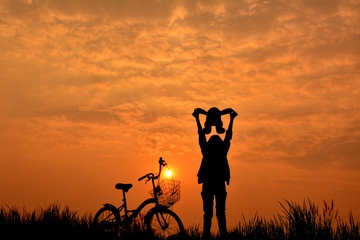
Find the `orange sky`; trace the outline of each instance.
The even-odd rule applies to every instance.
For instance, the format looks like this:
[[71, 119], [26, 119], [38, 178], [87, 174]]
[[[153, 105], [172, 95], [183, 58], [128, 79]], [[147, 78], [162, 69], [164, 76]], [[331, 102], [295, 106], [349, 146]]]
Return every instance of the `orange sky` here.
[[81, 212], [94, 212], [105, 202], [120, 204], [120, 192], [114, 189], [115, 182], [132, 182], [134, 186], [129, 193], [130, 207], [134, 208], [147, 196], [150, 185], [137, 182], [137, 178], [146, 173], [157, 170], [157, 161], [160, 156], [167, 160], [177, 179], [182, 181], [182, 199], [174, 208], [186, 226], [202, 222], [201, 186], [197, 184], [196, 174], [202, 157], [197, 141], [196, 123], [191, 115], [194, 108], [233, 107], [239, 114], [234, 123], [234, 135], [228, 157], [232, 176], [228, 192], [227, 212], [229, 227], [235, 227], [242, 213], [247, 217], [253, 217], [257, 211], [260, 216], [270, 217], [280, 212], [279, 200], [286, 199], [300, 202], [307, 197], [318, 203], [334, 200], [344, 219], [351, 209], [356, 217], [360, 217], [360, 50], [360, 1], [311, 0], [295, 1], [181, 1], [120, 1], [74, 0], [32, 1], [0, 0], [0, 204], [25, 206], [29, 209], [59, 202]]

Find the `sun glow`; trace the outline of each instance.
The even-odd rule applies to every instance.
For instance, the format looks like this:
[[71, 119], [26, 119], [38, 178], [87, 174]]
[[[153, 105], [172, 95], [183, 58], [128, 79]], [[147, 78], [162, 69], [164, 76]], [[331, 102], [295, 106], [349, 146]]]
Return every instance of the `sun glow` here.
[[172, 172], [169, 170], [168, 169], [165, 173], [165, 174], [167, 177], [171, 177], [172, 176]]

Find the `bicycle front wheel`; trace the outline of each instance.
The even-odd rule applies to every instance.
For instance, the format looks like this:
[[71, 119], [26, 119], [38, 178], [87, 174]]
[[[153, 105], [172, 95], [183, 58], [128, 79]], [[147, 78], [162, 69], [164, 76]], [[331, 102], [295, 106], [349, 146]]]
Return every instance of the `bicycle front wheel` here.
[[155, 208], [151, 210], [150, 210], [145, 222], [147, 230], [151, 232], [157, 237], [163, 238], [166, 239], [177, 236], [183, 236], [185, 231], [183, 225], [179, 217], [172, 211], [166, 208]]
[[104, 233], [108, 235], [117, 235], [117, 234], [119, 230], [120, 217], [118, 212], [117, 212], [115, 207], [109, 206], [105, 206], [99, 210], [95, 215], [93, 220], [93, 224], [96, 229], [102, 233]]

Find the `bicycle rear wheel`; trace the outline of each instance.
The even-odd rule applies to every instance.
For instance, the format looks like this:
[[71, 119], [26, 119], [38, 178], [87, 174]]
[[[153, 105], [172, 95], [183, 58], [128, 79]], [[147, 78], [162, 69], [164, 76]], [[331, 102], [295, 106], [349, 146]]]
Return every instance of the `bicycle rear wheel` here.
[[184, 235], [185, 231], [182, 223], [179, 217], [172, 211], [166, 208], [154, 208], [149, 211], [148, 215], [145, 222], [147, 230], [149, 231], [157, 237], [167, 239], [179, 236], [180, 237]]
[[105, 206], [99, 210], [95, 215], [93, 220], [93, 224], [96, 229], [101, 233], [108, 235], [117, 235], [119, 231], [120, 216], [115, 207], [111, 206]]

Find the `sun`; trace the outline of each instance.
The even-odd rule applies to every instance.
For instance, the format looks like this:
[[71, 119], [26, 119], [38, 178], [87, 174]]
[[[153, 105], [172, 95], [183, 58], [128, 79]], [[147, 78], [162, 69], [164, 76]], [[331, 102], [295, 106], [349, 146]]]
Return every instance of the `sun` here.
[[169, 170], [168, 169], [165, 173], [165, 174], [167, 177], [171, 177], [172, 176], [172, 172]]

